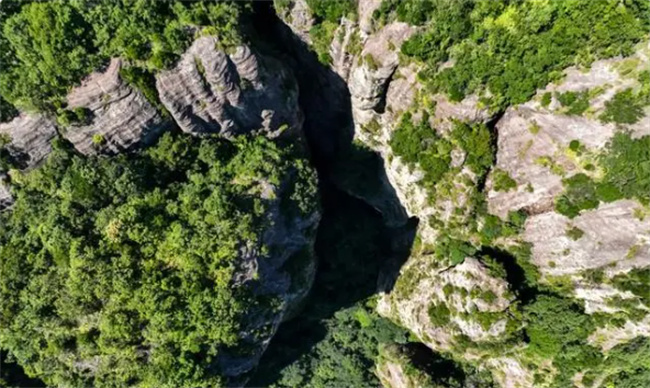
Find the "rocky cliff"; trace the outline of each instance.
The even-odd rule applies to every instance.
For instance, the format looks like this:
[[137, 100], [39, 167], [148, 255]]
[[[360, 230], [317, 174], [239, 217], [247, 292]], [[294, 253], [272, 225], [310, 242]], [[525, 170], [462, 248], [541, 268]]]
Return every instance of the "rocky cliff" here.
[[265, 136], [274, 138], [281, 135], [291, 138], [300, 138], [302, 115], [297, 103], [298, 92], [294, 76], [274, 58], [260, 55], [248, 46], [239, 46], [225, 51], [217, 49], [219, 42], [217, 38], [206, 36], [196, 40], [173, 69], [161, 72], [156, 78], [156, 86], [163, 104], [183, 131], [194, 134], [205, 133], [217, 133], [228, 136], [260, 130]]
[[84, 154], [91, 154], [102, 153], [114, 154], [134, 149], [138, 147], [152, 144], [163, 131], [170, 128], [171, 124], [170, 120], [157, 110], [141, 91], [126, 82], [120, 74], [120, 70], [124, 67], [122, 60], [115, 57], [104, 71], [93, 73], [83, 80], [80, 86], [74, 88], [67, 97], [68, 109], [84, 109], [90, 117], [89, 123], [73, 124], [66, 128], [62, 128], [62, 135], [73, 144], [77, 150]]
[[[557, 372], [547, 361], [534, 360], [526, 356], [526, 342], [510, 337], [522, 327], [520, 307], [535, 291], [523, 289], [523, 271], [529, 276], [540, 276], [540, 286], [567, 293], [584, 305], [586, 313], [599, 317], [598, 326], [589, 339], [606, 350], [639, 336], [648, 336], [648, 307], [642, 295], [620, 285], [631, 281], [650, 266], [647, 206], [643, 200], [628, 198], [598, 203], [571, 218], [556, 209], [573, 176], [581, 173], [597, 181], [605, 171], [599, 164], [616, 134], [627, 134], [634, 140], [649, 134], [650, 116], [647, 105], [635, 123], [616, 123], [606, 118], [608, 109], [621, 94], [645, 88], [641, 75], [648, 67], [648, 42], [642, 43], [630, 57], [596, 61], [587, 69], [567, 68], [559, 80], [538, 91], [531, 101], [511, 107], [502, 113], [491, 112], [475, 94], [457, 102], [451, 102], [445, 95], [427, 92], [419, 74], [424, 65], [400, 58], [400, 46], [419, 29], [397, 21], [379, 25], [372, 15], [382, 1], [359, 1], [354, 17], [342, 17], [329, 48], [330, 66], [349, 86], [355, 140], [379, 154], [384, 166], [378, 179], [387, 187], [368, 191], [348, 185], [344, 187], [382, 212], [388, 225], [404, 225], [408, 216], [419, 219], [415, 243], [393, 286], [379, 298], [378, 312], [412, 331], [423, 344], [490, 371], [502, 387], [546, 386], [550, 381], [535, 375], [537, 369], [546, 370], [547, 378]], [[420, 125], [431, 133], [427, 141], [449, 167], [432, 182], [431, 165], [423, 166], [396, 148], [400, 131]], [[315, 20], [306, 16], [304, 1], [291, 1], [280, 17], [309, 44], [307, 33]], [[408, 367], [393, 360], [383, 361], [377, 372], [386, 386], [399, 387], [418, 384], [403, 372]], [[481, 139], [482, 127], [492, 134], [482, 139], [492, 151], [492, 165], [486, 170], [477, 167], [477, 156], [466, 144], [470, 138]], [[459, 135], [458, 122], [473, 128]], [[615, 315], [623, 319], [617, 326], [607, 322]], [[344, 172], [332, 179], [348, 180]], [[576, 374], [573, 379], [579, 382], [583, 374]], [[455, 65], [448, 61], [441, 68]], [[581, 98], [584, 106], [574, 103]]]

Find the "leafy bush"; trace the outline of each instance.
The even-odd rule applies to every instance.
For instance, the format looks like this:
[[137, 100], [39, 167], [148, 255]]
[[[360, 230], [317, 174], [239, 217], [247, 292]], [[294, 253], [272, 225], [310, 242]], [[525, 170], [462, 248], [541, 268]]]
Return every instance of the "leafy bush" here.
[[429, 126], [426, 114], [418, 124], [414, 124], [410, 113], [403, 114], [403, 116], [390, 141], [390, 145], [394, 153], [402, 158], [404, 162], [410, 165], [418, 164], [425, 174], [423, 184], [428, 187], [432, 188], [435, 183], [440, 180], [445, 173], [449, 171], [451, 159], [450, 154], [452, 146], [449, 141], [438, 136], [434, 129]]
[[428, 315], [430, 319], [431, 325], [434, 327], [441, 327], [446, 325], [450, 320], [450, 310], [444, 302], [438, 302], [434, 303], [431, 303], [428, 309]]
[[600, 164], [605, 170], [605, 175], [602, 180], [600, 192], [601, 200], [609, 202], [619, 198], [635, 198], [646, 203], [650, 200], [650, 135], [635, 139], [624, 133], [617, 133], [608, 144], [606, 150], [600, 158]]
[[639, 121], [644, 116], [643, 109], [644, 103], [638, 95], [634, 93], [632, 89], [628, 88], [623, 91], [616, 93], [613, 98], [605, 103], [605, 110], [599, 118], [604, 122], [614, 122], [620, 124], [633, 124]]
[[505, 171], [497, 168], [493, 170], [492, 175], [494, 186], [494, 191], [502, 191], [506, 192], [516, 188], [517, 184], [515, 180], [511, 178], [509, 174]]
[[592, 179], [584, 174], [580, 173], [563, 180], [565, 191], [556, 201], [555, 207], [558, 212], [570, 218], [574, 218], [583, 210], [598, 208], [599, 202], [596, 191], [596, 186]]
[[[212, 138], [173, 137], [166, 133], [157, 146], [138, 154], [109, 158], [77, 156], [60, 142], [43, 167], [14, 179], [16, 199], [12, 212], [0, 214], [0, 299], [4, 300], [0, 312], [0, 343], [13, 354], [29, 375], [39, 375], [49, 386], [211, 386], [224, 384], [217, 362], [227, 348], [234, 352], [239, 344], [243, 317], [253, 309], [269, 305], [269, 301], [252, 295], [249, 284], [234, 281], [243, 247], [257, 246], [263, 256], [271, 247], [265, 246], [262, 235], [269, 225], [267, 214], [271, 201], [260, 196], [266, 182], [277, 187], [291, 176], [314, 180], [313, 171], [302, 165], [310, 173], [294, 173], [300, 164], [290, 149], [280, 148], [264, 138], [240, 139], [232, 143]], [[314, 202], [313, 191], [297, 192], [300, 186], [290, 184], [291, 196]], [[296, 210], [300, 203], [289, 199]]]
[[490, 131], [485, 125], [481, 124], [470, 125], [466, 123], [455, 122], [451, 134], [452, 140], [459, 145], [462, 150], [466, 152], [465, 164], [478, 176], [482, 176], [486, 174], [494, 163], [494, 159], [495, 151]]
[[567, 108], [566, 113], [570, 115], [580, 115], [586, 111], [589, 107], [589, 91], [576, 92], [570, 91], [562, 93], [556, 93], [556, 97], [562, 106]]
[[331, 63], [332, 59], [329, 52], [331, 43], [334, 37], [335, 30], [339, 24], [327, 20], [323, 22], [315, 25], [310, 30], [310, 36], [312, 40], [312, 48], [316, 53], [320, 62], [325, 65], [329, 65]]

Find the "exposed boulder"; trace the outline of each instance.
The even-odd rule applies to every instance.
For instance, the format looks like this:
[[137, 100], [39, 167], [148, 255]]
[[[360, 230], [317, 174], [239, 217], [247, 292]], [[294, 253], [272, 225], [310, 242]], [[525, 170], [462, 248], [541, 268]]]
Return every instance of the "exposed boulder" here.
[[[42, 115], [21, 113], [21, 115], [6, 123], [0, 123], [0, 148], [4, 148], [8, 158], [12, 165], [20, 169], [28, 169], [40, 164], [51, 151], [51, 141], [57, 134], [55, 125], [49, 119]], [[9, 188], [9, 177], [6, 171], [2, 171], [2, 166], [0, 163], [0, 210], [10, 207], [13, 202], [13, 198]]]
[[88, 76], [79, 87], [74, 88], [67, 97], [68, 108], [73, 109], [77, 108], [89, 110], [91, 120], [89, 124], [73, 124], [63, 132], [63, 136], [73, 143], [76, 149], [85, 154], [107, 153], [114, 154], [132, 149], [140, 145], [147, 145], [153, 143], [162, 132], [170, 127], [171, 122], [148, 101], [142, 93], [126, 83], [119, 74], [123, 64], [120, 59], [114, 58], [104, 72], [96, 72]]
[[[533, 261], [542, 273], [555, 276], [580, 273], [588, 269], [604, 268], [607, 275], [626, 271], [632, 268], [650, 266], [650, 219], [646, 218], [641, 219], [636, 215], [641, 205], [633, 200], [621, 200], [612, 203], [602, 204], [596, 209], [584, 212], [571, 220], [564, 216], [552, 211], [530, 217], [526, 223], [524, 238], [533, 244]], [[580, 238], [572, 238], [566, 232], [572, 228], [577, 228], [583, 232]]]
[[[612, 314], [620, 310], [612, 301], [616, 298], [629, 299], [634, 297], [606, 283], [611, 277], [631, 270], [650, 266], [650, 222], [645, 217], [646, 211], [643, 205], [633, 200], [621, 200], [611, 203], [602, 203], [595, 209], [584, 211], [572, 220], [554, 211], [556, 200], [564, 190], [563, 179], [579, 173], [598, 178], [598, 168], [593, 168], [608, 142], [618, 132], [625, 131], [635, 138], [649, 134], [649, 112], [636, 124], [616, 124], [603, 122], [598, 118], [615, 94], [629, 88], [639, 88], [638, 74], [650, 61], [647, 41], [632, 57], [596, 61], [587, 72], [572, 67], [565, 71], [565, 77], [557, 84], [551, 84], [539, 92], [536, 99], [509, 109], [497, 124], [498, 138], [497, 169], [505, 173], [516, 183], [516, 187], [500, 191], [496, 191], [494, 174], [487, 180], [489, 212], [504, 218], [511, 211], [522, 209], [530, 215], [526, 223], [523, 238], [532, 245], [532, 262], [538, 267], [544, 282], [559, 279], [569, 282], [576, 297], [584, 300], [587, 313], [601, 312]], [[571, 113], [558, 101], [558, 94], [567, 92], [588, 93], [588, 108], [580, 114]], [[595, 271], [602, 272], [603, 278], [595, 282], [586, 278]], [[571, 143], [580, 145], [580, 152], [571, 148]], [[545, 95], [548, 100], [542, 105], [541, 98]]]
[[298, 92], [295, 80], [290, 72], [275, 59], [260, 56], [247, 46], [240, 46], [227, 53], [223, 50], [218, 49], [219, 42], [217, 38], [208, 36], [197, 39], [183, 56], [175, 68], [158, 74], [156, 78], [156, 85], [162, 102], [183, 131], [194, 134], [207, 133], [219, 133], [227, 137], [260, 129], [267, 137], [290, 136], [295, 138], [299, 136], [302, 120], [302, 114], [297, 104]]
[[277, 14], [291, 29], [301, 40], [307, 43], [311, 43], [311, 39], [308, 33], [314, 24], [314, 18], [306, 0], [291, 0], [287, 2], [279, 1], [274, 1], [274, 3]]
[[39, 164], [51, 151], [51, 141], [57, 134], [55, 124], [43, 115], [23, 113], [9, 122], [0, 124], [0, 136], [6, 137], [7, 143], [6, 148], [13, 163], [21, 169], [33, 167]]
[[349, 83], [354, 116], [356, 122], [366, 124], [372, 117], [372, 111], [383, 111], [381, 104], [385, 104], [385, 96], [392, 76], [399, 63], [399, 46], [415, 32], [415, 28], [405, 23], [393, 23], [385, 27], [375, 34], [371, 35], [367, 38], [350, 74]]
[[392, 292], [382, 296], [377, 308], [380, 314], [390, 317], [409, 329], [429, 347], [437, 351], [448, 351], [457, 346], [458, 337], [466, 337], [477, 343], [494, 340], [506, 334], [506, 327], [510, 318], [507, 312], [514, 295], [509, 289], [508, 284], [504, 279], [493, 277], [489, 269], [478, 260], [473, 258], [466, 258], [463, 263], [452, 267], [436, 267], [434, 257], [422, 257], [418, 260], [410, 260], [402, 269]]

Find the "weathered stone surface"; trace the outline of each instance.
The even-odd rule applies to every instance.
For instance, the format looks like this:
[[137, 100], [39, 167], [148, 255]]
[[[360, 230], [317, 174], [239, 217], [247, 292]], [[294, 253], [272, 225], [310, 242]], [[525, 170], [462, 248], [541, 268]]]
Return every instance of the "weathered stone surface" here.
[[[555, 212], [549, 212], [533, 216], [528, 219], [525, 226], [524, 238], [533, 244], [533, 261], [544, 274], [555, 275], [575, 274], [588, 269], [604, 268], [606, 273], [613, 274], [637, 267], [650, 266], [650, 219], [639, 220], [634, 211], [642, 206], [635, 201], [629, 200], [622, 200], [611, 203], [601, 204], [598, 209], [586, 211], [571, 220], [564, 216]], [[566, 231], [572, 227], [578, 227], [585, 234], [577, 240], [568, 237]]]
[[524, 388], [535, 387], [535, 381], [533, 373], [523, 365], [520, 361], [515, 358], [509, 357], [498, 357], [490, 359], [486, 362], [486, 366], [498, 372], [493, 374], [494, 378], [502, 388]]
[[597, 329], [589, 338], [589, 342], [597, 346], [601, 347], [603, 351], [609, 350], [615, 346], [641, 336], [650, 337], [650, 313], [642, 321], [636, 322], [627, 321], [624, 326], [619, 328], [613, 327], [605, 327]]
[[0, 178], [0, 210], [3, 210], [11, 206], [13, 202], [13, 197], [6, 182], [6, 177], [2, 175]]
[[359, 27], [363, 33], [368, 34], [372, 33], [373, 27], [373, 12], [381, 6], [382, 0], [363, 0], [358, 2], [358, 11]]
[[[466, 258], [462, 264], [446, 268], [437, 268], [432, 264], [436, 261], [431, 257], [422, 256], [417, 258], [412, 257], [402, 270], [393, 290], [389, 295], [384, 294], [378, 304], [377, 310], [381, 314], [395, 320], [410, 330], [430, 348], [439, 351], [452, 350], [457, 335], [464, 335], [476, 342], [495, 340], [505, 331], [508, 316], [506, 312], [514, 296], [508, 289], [506, 280], [492, 277], [486, 267], [479, 261], [473, 258]], [[445, 304], [451, 311], [449, 322], [441, 326], [431, 321], [428, 310], [432, 304]], [[503, 317], [485, 329], [476, 321], [471, 320], [472, 315], [482, 313], [503, 313]], [[491, 291], [494, 295], [494, 299], [490, 301], [469, 296], [473, 288], [484, 292]], [[444, 289], [447, 285], [452, 286], [454, 290], [464, 289], [464, 294], [457, 292], [445, 293]], [[468, 320], [462, 314], [470, 314]]]
[[[603, 148], [609, 139], [620, 129], [628, 130], [634, 138], [650, 133], [650, 114], [646, 114], [641, 121], [633, 125], [618, 126], [601, 122], [598, 118], [605, 105], [619, 91], [638, 86], [636, 74], [650, 63], [648, 55], [650, 46], [646, 42], [632, 57], [595, 61], [587, 72], [572, 67], [565, 71], [565, 76], [559, 84], [551, 84], [538, 93], [538, 99], [545, 93], [594, 90], [599, 87], [600, 92], [590, 99], [590, 107], [582, 116], [568, 115], [554, 96], [549, 107], [542, 107], [537, 99], [509, 109], [497, 124], [498, 140], [497, 167], [507, 172], [518, 184], [518, 189], [506, 192], [488, 191], [489, 211], [504, 218], [509, 210], [524, 209], [533, 214], [552, 210], [553, 198], [562, 191], [562, 177], [571, 175], [582, 170], [576, 158], [567, 151], [570, 141], [577, 140], [590, 151], [595, 152]], [[620, 67], [627, 63], [635, 66], [628, 66], [629, 73], [621, 74]], [[543, 158], [549, 159], [555, 167], [544, 166]]]
[[398, 51], [402, 42], [415, 33], [416, 29], [405, 23], [392, 23], [375, 34], [368, 37], [364, 44], [363, 49], [350, 74], [349, 84], [355, 121], [361, 123], [366, 123], [368, 115], [365, 111], [376, 110], [383, 101], [388, 87], [388, 82], [399, 63]]
[[[532, 102], [509, 109], [496, 126], [498, 133], [498, 150], [496, 167], [508, 173], [517, 183], [517, 188], [508, 192], [490, 190], [488, 196], [489, 212], [503, 217], [507, 216], [508, 211], [522, 209], [534, 214], [552, 210], [554, 197], [563, 191], [562, 178], [581, 170], [575, 159], [567, 152], [571, 140], [577, 140], [590, 150], [600, 150], [614, 134], [616, 127], [612, 124], [605, 124], [584, 117], [561, 115], [535, 109]], [[544, 163], [545, 158], [556, 167]]]
[[357, 23], [344, 17], [341, 20], [339, 25], [334, 33], [334, 37], [335, 37], [330, 46], [330, 55], [332, 59], [331, 67], [342, 79], [348, 79], [351, 67], [355, 58], [354, 53], [349, 52], [354, 44], [360, 45], [360, 38]]
[[9, 122], [0, 124], [0, 136], [7, 136], [10, 143], [6, 146], [13, 160], [19, 168], [29, 168], [38, 165], [51, 151], [51, 141], [57, 134], [55, 126], [51, 120], [41, 115], [23, 113]]
[[275, 6], [278, 15], [291, 29], [301, 40], [307, 43], [311, 43], [311, 39], [309, 35], [310, 30], [314, 24], [314, 18], [306, 0], [290, 0], [286, 8]]
[[84, 80], [80, 86], [73, 89], [67, 98], [69, 109], [84, 108], [91, 110], [92, 122], [88, 125], [72, 125], [63, 132], [64, 137], [71, 141], [77, 150], [85, 154], [107, 153], [114, 154], [132, 149], [140, 145], [152, 144], [162, 132], [170, 127], [171, 122], [162, 116], [143, 94], [129, 85], [121, 78], [119, 73], [122, 66], [122, 60], [114, 58], [105, 71], [93, 73]]
[[297, 103], [298, 93], [294, 78], [276, 59], [264, 58], [255, 53], [248, 46], [239, 46], [230, 54], [218, 49], [218, 38], [206, 36], [197, 39], [183, 56], [175, 68], [158, 74], [156, 78], [156, 85], [162, 102], [183, 131], [194, 134], [207, 133], [217, 133], [227, 136], [261, 130], [269, 137], [286, 136], [298, 137], [302, 122], [302, 115]]

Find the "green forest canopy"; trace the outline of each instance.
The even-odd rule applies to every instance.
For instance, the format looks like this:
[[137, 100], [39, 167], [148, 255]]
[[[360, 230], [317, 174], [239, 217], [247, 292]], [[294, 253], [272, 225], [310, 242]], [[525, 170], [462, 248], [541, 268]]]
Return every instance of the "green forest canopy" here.
[[12, 353], [29, 375], [41, 377], [49, 386], [94, 387], [142, 386], [149, 387], [212, 386], [222, 382], [215, 362], [226, 348], [237, 349], [243, 314], [267, 301], [254, 297], [248, 286], [233, 283], [233, 275], [237, 270], [241, 246], [255, 246], [263, 252], [273, 249], [262, 245], [261, 234], [270, 226], [267, 211], [274, 198], [264, 199], [260, 193], [267, 184], [286, 187], [280, 198], [289, 216], [312, 211], [316, 203], [314, 173], [290, 148], [280, 147], [262, 137], [229, 141], [165, 134], [155, 147], [136, 155], [108, 158], [79, 156], [60, 143], [42, 167], [14, 179], [15, 204], [11, 212], [0, 213], [0, 344]]
[[2, 98], [17, 107], [29, 110], [53, 110], [64, 107], [64, 96], [70, 88], [95, 69], [105, 64], [110, 57], [119, 56], [145, 68], [160, 69], [169, 67], [189, 45], [196, 34], [217, 34], [224, 45], [229, 45], [239, 41], [239, 20], [243, 3], [234, 2], [204, 1], [113, 0], [74, 0], [30, 1], [4, 0], [0, 5], [0, 59], [2, 66], [0, 77], [0, 94]]

